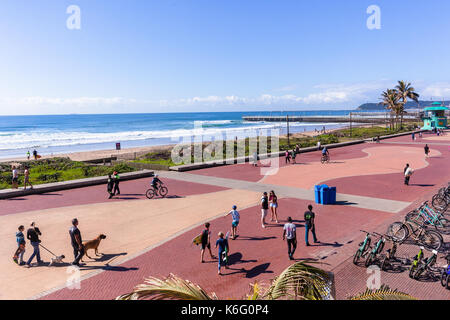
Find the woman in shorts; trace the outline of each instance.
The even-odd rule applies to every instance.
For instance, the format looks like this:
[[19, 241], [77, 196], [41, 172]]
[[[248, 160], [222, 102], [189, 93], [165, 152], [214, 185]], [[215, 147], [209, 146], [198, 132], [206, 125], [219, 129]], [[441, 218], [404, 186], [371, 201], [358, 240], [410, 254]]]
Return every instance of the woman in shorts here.
[[269, 198], [271, 213], [271, 219], [272, 223], [274, 220], [277, 224], [278, 223], [277, 210], [278, 206], [277, 197], [274, 191], [272, 191], [274, 190], [270, 191]]

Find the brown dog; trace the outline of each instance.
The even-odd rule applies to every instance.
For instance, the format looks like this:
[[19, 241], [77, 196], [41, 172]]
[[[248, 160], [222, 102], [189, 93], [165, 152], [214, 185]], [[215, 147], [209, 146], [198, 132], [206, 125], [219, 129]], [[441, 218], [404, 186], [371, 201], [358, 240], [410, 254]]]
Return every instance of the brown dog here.
[[89, 258], [92, 259], [89, 255], [88, 257], [87, 251], [90, 249], [94, 249], [95, 251], [95, 255], [98, 256], [98, 247], [101, 241], [101, 240], [106, 238], [106, 235], [102, 234], [99, 235], [99, 236], [92, 240], [90, 240], [82, 243], [85, 251], [85, 255]]

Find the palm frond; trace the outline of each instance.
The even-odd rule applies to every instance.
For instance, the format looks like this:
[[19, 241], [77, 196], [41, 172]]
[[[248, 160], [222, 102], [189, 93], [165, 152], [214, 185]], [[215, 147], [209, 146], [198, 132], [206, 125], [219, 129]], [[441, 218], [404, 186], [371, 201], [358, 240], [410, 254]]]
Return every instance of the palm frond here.
[[382, 285], [379, 289], [373, 290], [368, 289], [363, 293], [356, 296], [350, 298], [350, 300], [418, 300], [410, 295], [399, 291], [390, 289], [387, 285]]
[[214, 293], [209, 296], [203, 288], [187, 280], [184, 280], [172, 274], [169, 275], [169, 276], [163, 279], [159, 279], [154, 277], [147, 278], [144, 283], [139, 285], [134, 288], [133, 292], [119, 296], [115, 300], [137, 300], [142, 299], [161, 300], [165, 299], [178, 300], [217, 300], [217, 297]]
[[[330, 295], [332, 285], [328, 273], [316, 267], [309, 265], [304, 262], [297, 262], [286, 269], [276, 278], [273, 281], [270, 287], [267, 291], [264, 296], [265, 299], [274, 299], [272, 300], [283, 298], [299, 300], [322, 300]], [[308, 261], [308, 263], [313, 264], [316, 262]]]

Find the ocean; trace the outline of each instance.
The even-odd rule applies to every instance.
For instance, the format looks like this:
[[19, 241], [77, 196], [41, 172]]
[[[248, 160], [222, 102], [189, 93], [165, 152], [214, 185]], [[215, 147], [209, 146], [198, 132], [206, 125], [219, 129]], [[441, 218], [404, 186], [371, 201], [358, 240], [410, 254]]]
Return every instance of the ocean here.
[[[200, 134], [208, 141], [208, 137], [220, 135], [227, 137], [243, 137], [252, 132], [278, 128], [282, 135], [286, 133], [286, 123], [258, 122], [248, 122], [241, 119], [245, 115], [268, 115], [279, 116], [288, 114], [302, 116], [346, 115], [356, 110], [337, 110], [332, 111], [272, 112], [225, 112], [193, 113], [158, 113], [136, 114], [105, 114], [10, 116], [0, 116], [0, 158], [23, 158], [27, 151], [37, 150], [39, 154], [44, 155], [94, 150], [115, 149], [116, 143], [121, 143], [121, 148], [140, 147], [180, 143], [182, 137], [189, 137]], [[334, 123], [300, 123], [290, 122], [289, 126], [291, 133], [321, 129], [325, 126], [327, 130], [347, 125]]]

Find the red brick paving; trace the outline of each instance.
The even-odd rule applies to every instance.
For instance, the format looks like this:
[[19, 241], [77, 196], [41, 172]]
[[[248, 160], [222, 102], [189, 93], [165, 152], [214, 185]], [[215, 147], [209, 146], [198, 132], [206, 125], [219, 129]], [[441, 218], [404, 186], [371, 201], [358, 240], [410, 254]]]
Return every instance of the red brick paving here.
[[[439, 189], [442, 185], [446, 185], [450, 176], [450, 166], [448, 162], [448, 158], [444, 156], [436, 156], [427, 159], [429, 166], [420, 170], [416, 170], [411, 178], [409, 187], [404, 185], [404, 177], [402, 173], [394, 174], [355, 176], [336, 179], [325, 181], [324, 184], [337, 187], [337, 191], [340, 193], [372, 197], [392, 200], [409, 201], [413, 201], [422, 195], [433, 191]], [[442, 153], [446, 152], [446, 146], [431, 146], [432, 149], [437, 149]], [[392, 145], [394, 153], [396, 145]], [[405, 158], [405, 165], [409, 161]]]
[[[210, 292], [214, 292], [222, 299], [243, 297], [249, 290], [249, 284], [258, 281], [272, 279], [289, 265], [286, 243], [281, 239], [282, 229], [281, 225], [263, 229], [260, 225], [260, 211], [258, 207], [241, 210], [241, 220], [238, 231], [239, 237], [235, 241], [230, 240], [231, 260], [235, 262], [230, 266], [230, 270], [223, 270], [225, 276], [217, 276], [217, 262], [209, 260], [209, 254], [205, 253], [206, 263], [200, 264], [200, 248], [190, 245], [191, 239], [201, 232], [202, 227], [198, 227], [142, 255], [123, 264], [115, 271], [107, 271], [81, 282], [81, 290], [72, 290], [64, 289], [48, 295], [43, 299], [111, 299], [130, 290], [148, 276], [166, 276], [171, 272], [200, 285]], [[348, 239], [359, 234], [359, 228], [369, 228], [374, 224], [379, 224], [391, 215], [387, 213], [342, 206], [316, 206], [317, 237], [324, 244], [306, 247], [304, 240], [303, 213], [310, 202], [294, 199], [282, 199], [280, 203], [279, 219], [285, 220], [290, 214], [297, 223], [298, 248], [294, 256], [298, 259], [317, 256], [332, 256], [335, 251], [355, 244], [348, 244]], [[212, 238], [214, 242], [218, 231], [226, 232], [230, 227], [231, 217], [212, 220]], [[217, 255], [217, 250], [213, 249], [213, 254]], [[326, 257], [322, 262], [327, 262]]]

